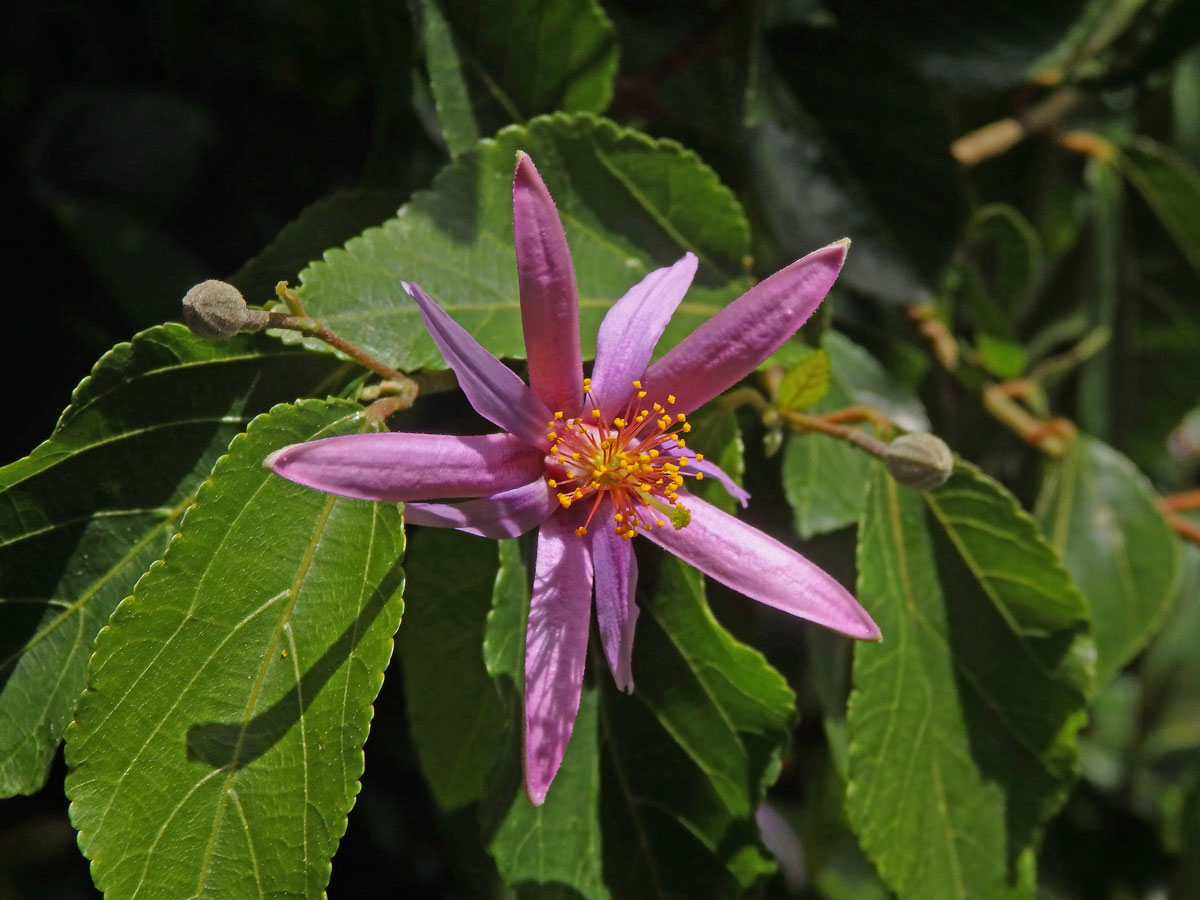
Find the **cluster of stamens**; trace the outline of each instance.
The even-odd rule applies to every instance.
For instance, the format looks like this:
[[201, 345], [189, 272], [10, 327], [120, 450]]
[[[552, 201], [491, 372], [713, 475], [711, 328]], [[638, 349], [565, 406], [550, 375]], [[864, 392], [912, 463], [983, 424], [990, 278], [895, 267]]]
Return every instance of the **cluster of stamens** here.
[[[623, 414], [608, 421], [600, 409], [592, 408], [588, 417], [566, 418], [560, 410], [548, 424], [548, 462], [561, 472], [561, 477], [547, 480], [564, 509], [590, 499], [591, 506], [586, 522], [574, 531], [582, 537], [605, 497], [612, 502], [615, 533], [628, 541], [639, 528], [663, 527], [668, 520], [676, 529], [685, 526], [691, 517], [677, 495], [686, 474], [702, 480], [702, 471], [684, 472], [692, 460], [703, 461], [703, 454], [673, 455], [668, 452], [685, 446], [684, 435], [692, 429], [683, 413], [671, 414], [667, 408], [675, 403], [674, 395], [666, 397], [666, 406], [654, 401], [645, 409], [639, 408], [647, 395], [639, 381], [633, 381], [634, 390]], [[584, 378], [585, 410], [590, 404], [590, 379]]]

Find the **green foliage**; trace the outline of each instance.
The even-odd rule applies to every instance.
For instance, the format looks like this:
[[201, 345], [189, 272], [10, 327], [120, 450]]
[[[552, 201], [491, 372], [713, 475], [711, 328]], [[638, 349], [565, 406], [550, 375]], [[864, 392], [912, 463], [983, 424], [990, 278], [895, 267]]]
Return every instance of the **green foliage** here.
[[341, 499], [305, 490], [276, 477], [262, 466], [264, 455], [289, 443], [374, 428], [355, 403], [308, 401], [295, 406], [280, 406], [254, 420], [215, 467], [166, 552], [113, 615], [97, 642], [85, 691], [68, 736], [72, 820], [80, 832], [80, 847], [92, 860], [93, 876], [107, 897], [284, 895], [321, 898], [363, 767], [362, 748], [401, 612], [403, 534], [398, 506]]
[[301, 274], [304, 307], [347, 339], [393, 365], [406, 370], [444, 365], [422, 326], [415, 304], [403, 291], [399, 279], [418, 283], [498, 357], [523, 357], [512, 233], [511, 180], [516, 151], [522, 148], [534, 158], [563, 218], [579, 284], [581, 339], [590, 354], [603, 312], [642, 276], [691, 250], [701, 259], [701, 274], [663, 339], [666, 348], [747, 287], [742, 271], [748, 243], [747, 225], [734, 197], [694, 155], [669, 142], [655, 141], [594, 117], [557, 115], [508, 129], [454, 161], [435, 181], [432, 191], [416, 195], [397, 217], [328, 254]]
[[1098, 684], [1106, 681], [1124, 667], [1158, 629], [1176, 598], [1181, 560], [1179, 541], [1155, 506], [1155, 494], [1144, 476], [1123, 456], [1101, 442], [1082, 435], [1073, 442], [1069, 453], [1050, 467], [1038, 503], [1038, 517], [1048, 537], [1092, 609]]
[[[347, 8], [322, 0], [297, 8], [249, 4], [236, 34], [211, 35], [197, 4], [176, 4], [126, 31], [154, 48], [163, 83], [144, 88], [47, 90], [33, 65], [5, 86], [12, 120], [37, 107], [21, 148], [35, 207], [29, 245], [57, 228], [70, 310], [43, 316], [56, 343], [39, 358], [67, 374], [64, 329], [102, 350], [109, 329], [164, 320], [206, 266], [250, 259], [231, 277], [253, 305], [271, 303], [278, 280], [294, 283], [308, 312], [347, 341], [417, 380], [417, 401], [383, 423], [390, 386], [313, 338], [282, 329], [211, 344], [172, 324], [155, 326], [103, 355], [44, 444], [0, 470], [0, 796], [37, 792], [65, 734], [70, 823], [56, 787], [27, 802], [44, 804], [0, 836], [0, 895], [93, 896], [76, 847], [54, 849], [53, 834], [74, 835], [106, 897], [346, 897], [397, 894], [598, 900], [653, 897], [978, 898], [1194, 897], [1200, 884], [1200, 561], [1196, 482], [1200, 469], [1200, 130], [1200, 7], [1184, 0], [905, 4], [903, 11], [860, 1], [692, 4], [428, 0]], [[854, 241], [834, 297], [744, 383], [691, 414], [687, 443], [752, 493], [745, 509], [712, 478], [687, 483], [695, 494], [801, 551], [854, 590], [882, 629], [882, 643], [858, 643], [734, 595], [640, 539], [633, 694], [617, 691], [594, 626], [572, 738], [544, 806], [529, 805], [522, 772], [525, 642], [538, 534], [500, 542], [403, 523], [400, 505], [336, 498], [269, 475], [262, 460], [283, 444], [377, 429], [468, 435], [483, 430], [447, 373], [401, 280], [419, 283], [489, 350], [526, 374], [512, 235], [512, 174], [517, 151], [531, 155], [555, 199], [575, 261], [585, 368], [605, 312], [647, 273], [695, 252], [700, 271], [662, 340], [659, 355], [775, 269], [843, 235]], [[873, 458], [883, 447], [822, 434], [817, 416], [885, 438], [928, 430], [952, 446], [957, 468], [947, 484], [924, 493], [897, 485]], [[363, 749], [395, 634], [398, 683], [380, 699], [379, 752]], [[272, 82], [272, 116], [242, 101], [246, 82]], [[14, 401], [52, 391], [25, 371], [9, 381]], [[13, 297], [39, 312], [56, 271]], [[59, 887], [68, 850], [86, 882], [81, 892]]]
[[334, 389], [346, 381], [350, 372], [332, 360], [280, 347], [265, 339], [244, 338], [217, 345], [193, 336], [179, 325], [154, 327], [106, 354], [76, 390], [52, 437], [26, 458], [0, 468], [0, 674], [0, 796], [39, 790], [81, 690], [95, 635], [150, 564], [160, 557], [216, 459], [254, 415], [283, 400]]
[[[863, 453], [837, 440], [818, 433], [790, 434], [784, 445], [782, 456], [782, 485], [785, 496], [792, 509], [797, 532], [805, 538], [843, 528], [857, 521], [863, 508], [870, 461]], [[824, 349], [831, 355], [832, 375], [828, 392], [810, 411], [817, 414], [844, 408], [856, 402], [885, 407], [893, 419], [918, 431], [926, 422], [924, 412], [916, 398], [896, 386], [881, 366], [867, 352], [834, 331], [826, 335]]]
[[735, 641], [715, 620], [705, 604], [702, 577], [669, 557], [662, 562], [658, 588], [639, 621], [633, 668], [638, 687], [631, 698], [616, 692], [606, 675], [602, 681], [601, 720], [603, 789], [601, 799], [604, 863], [609, 886], [615, 897], [739, 896], [772, 868], [759, 846], [753, 816], [767, 786], [777, 778], [780, 754], [793, 716], [794, 698], [781, 676], [755, 651]]
[[[876, 463], [860, 530], [858, 592], [886, 635], [884, 644], [857, 646], [848, 723], [850, 750], [847, 813], [884, 879], [903, 896], [990, 897], [1029, 896], [1033, 848], [1047, 819], [1062, 804], [1075, 770], [1075, 733], [1083, 723], [1090, 676], [1086, 604], [1031, 520], [1002, 487], [973, 468], [962, 465], [947, 484], [923, 496], [897, 486]], [[1014, 670], [1012, 659], [1028, 661]]]
[[479, 138], [511, 122], [523, 123], [533, 116], [557, 111], [602, 113], [610, 100], [617, 66], [617, 49], [612, 25], [595, 0], [571, 0], [549, 6], [536, 0], [482, 5], [461, 0], [421, 0], [415, 5], [417, 24], [423, 40], [429, 83], [442, 136], [452, 157], [474, 148]]

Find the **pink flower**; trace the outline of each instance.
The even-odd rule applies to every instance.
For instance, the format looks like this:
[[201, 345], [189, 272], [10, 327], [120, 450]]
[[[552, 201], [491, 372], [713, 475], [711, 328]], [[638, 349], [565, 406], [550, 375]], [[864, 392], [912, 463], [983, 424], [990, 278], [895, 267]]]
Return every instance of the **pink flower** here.
[[[652, 365], [650, 359], [659, 338], [694, 277], [698, 262], [690, 252], [671, 266], [650, 273], [611, 308], [600, 327], [592, 377], [585, 380], [579, 344], [577, 293], [571, 257], [555, 205], [529, 157], [519, 153], [513, 190], [516, 255], [530, 386], [491, 355], [416, 285], [406, 283], [426, 326], [474, 408], [503, 432], [477, 436], [380, 433], [325, 439], [283, 448], [265, 461], [277, 474], [312, 488], [362, 499], [405, 502], [407, 523], [454, 528], [495, 539], [540, 529], [526, 644], [524, 767], [529, 800], [541, 805], [565, 753], [580, 703], [593, 592], [604, 652], [618, 688], [631, 692], [637, 568], [630, 537], [641, 534], [713, 578], [751, 598], [857, 638], [879, 640], [878, 627], [840, 583], [793, 550], [686, 491], [685, 478], [715, 477], [744, 505], [748, 495], [686, 443], [687, 414], [747, 376], [801, 326], [828, 292], [844, 261], [847, 240], [819, 249], [763, 281], [707, 321]], [[475, 498], [455, 502], [428, 502], [446, 498]]]

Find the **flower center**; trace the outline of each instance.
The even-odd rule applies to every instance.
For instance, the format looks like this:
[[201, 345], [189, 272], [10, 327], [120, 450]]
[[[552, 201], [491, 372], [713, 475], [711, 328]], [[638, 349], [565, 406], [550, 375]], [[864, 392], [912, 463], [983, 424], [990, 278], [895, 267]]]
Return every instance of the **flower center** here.
[[[637, 534], [637, 528], [663, 527], [667, 520], [677, 529], [686, 526], [691, 516], [676, 495], [687, 474], [702, 480], [702, 471], [683, 472], [694, 461], [703, 461], [703, 454], [686, 455], [681, 452], [686, 445], [683, 435], [692, 430], [683, 413], [672, 414], [666, 409], [676, 401], [673, 395], [668, 396], [666, 407], [656, 402], [645, 408], [639, 408], [646, 395], [639, 381], [633, 381], [633, 391], [622, 415], [609, 420], [602, 410], [592, 407], [589, 417], [566, 418], [561, 410], [554, 413], [547, 435], [551, 443], [546, 457], [548, 470], [555, 476], [547, 480], [564, 508], [592, 500], [587, 521], [574, 532], [582, 537], [605, 497], [611, 501], [616, 534], [627, 540]], [[590, 379], [584, 378], [585, 409], [590, 399]]]

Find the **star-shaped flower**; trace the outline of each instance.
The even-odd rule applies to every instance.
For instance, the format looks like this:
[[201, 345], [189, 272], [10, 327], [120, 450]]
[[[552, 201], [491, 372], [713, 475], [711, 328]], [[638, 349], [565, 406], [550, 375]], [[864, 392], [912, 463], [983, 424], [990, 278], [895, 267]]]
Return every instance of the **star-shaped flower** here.
[[407, 523], [453, 528], [488, 537], [512, 537], [538, 527], [537, 555], [526, 639], [524, 766], [529, 801], [541, 805], [567, 748], [581, 697], [593, 592], [602, 646], [618, 688], [631, 692], [637, 568], [631, 538], [639, 534], [747, 597], [858, 638], [877, 641], [880, 632], [866, 612], [836, 580], [787, 546], [705, 502], [684, 487], [687, 478], [715, 478], [744, 505], [749, 496], [687, 443], [687, 414], [747, 376], [801, 326], [825, 296], [843, 264], [848, 241], [839, 241], [810, 254], [766, 279], [712, 317], [653, 364], [651, 354], [698, 268], [694, 254], [649, 274], [608, 311], [599, 330], [592, 376], [584, 378], [579, 339], [577, 289], [565, 235], [554, 202], [529, 157], [519, 153], [513, 189], [515, 243], [529, 386], [488, 352], [415, 284], [406, 284], [430, 333], [474, 408], [503, 432], [476, 436], [380, 433], [331, 438], [282, 448], [265, 461], [277, 474], [312, 488], [369, 500], [404, 501]]

